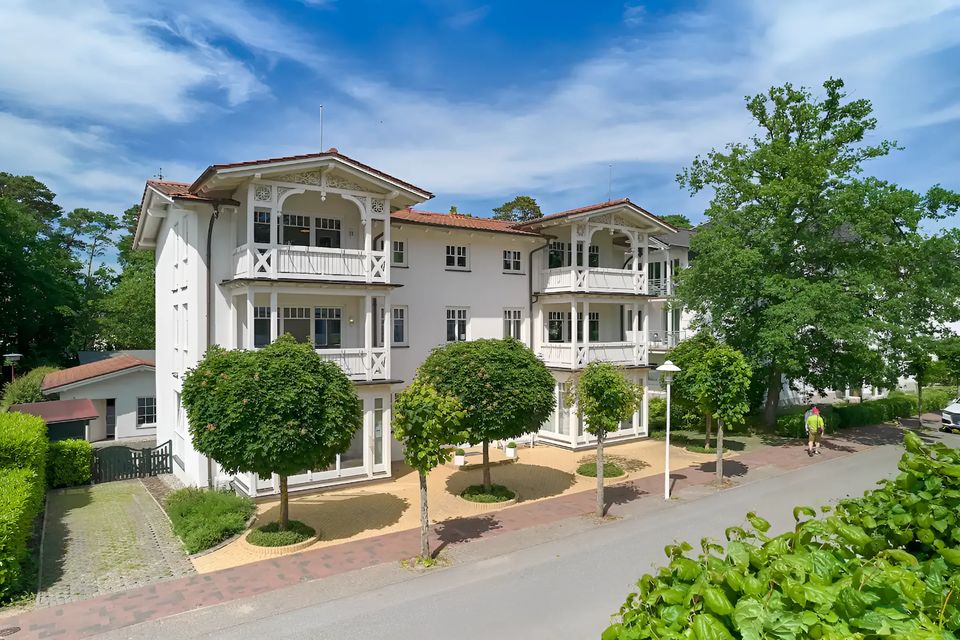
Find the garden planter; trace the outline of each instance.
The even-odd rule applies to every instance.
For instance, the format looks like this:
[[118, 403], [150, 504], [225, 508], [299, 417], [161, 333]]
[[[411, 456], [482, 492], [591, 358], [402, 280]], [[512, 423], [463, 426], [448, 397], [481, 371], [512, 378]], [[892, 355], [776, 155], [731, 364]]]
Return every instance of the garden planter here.
[[511, 459], [516, 458], [516, 451], [517, 453], [516, 447], [508, 447], [506, 448], [505, 449], [505, 455], [506, 457]]
[[465, 463], [465, 455], [454, 455], [453, 460], [453, 464], [458, 467], [463, 466]]

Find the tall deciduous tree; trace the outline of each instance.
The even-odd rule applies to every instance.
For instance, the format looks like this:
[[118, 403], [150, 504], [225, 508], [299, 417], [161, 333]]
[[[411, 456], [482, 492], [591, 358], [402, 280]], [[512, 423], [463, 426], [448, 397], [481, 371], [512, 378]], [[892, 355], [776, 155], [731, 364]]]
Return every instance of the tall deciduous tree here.
[[905, 247], [903, 230], [916, 231], [922, 221], [941, 214], [944, 203], [943, 190], [933, 190], [926, 198], [928, 209], [903, 205], [904, 191], [877, 180], [859, 178], [864, 161], [889, 154], [897, 145], [889, 140], [865, 145], [865, 136], [877, 126], [869, 100], [847, 100], [840, 79], [824, 82], [824, 98], [788, 84], [748, 99], [747, 108], [759, 129], [746, 143], [733, 143], [696, 160], [677, 176], [679, 183], [694, 193], [710, 188], [714, 194], [706, 213], [708, 221], [691, 240], [691, 250], [698, 257], [680, 274], [677, 296], [718, 338], [743, 352], [766, 381], [765, 421], [774, 424], [783, 376], [822, 389], [871, 384], [890, 385], [896, 374], [889, 358], [882, 357], [893, 322], [884, 305], [891, 287], [891, 246]]
[[706, 331], [701, 331], [693, 336], [680, 342], [675, 348], [670, 351], [670, 358], [673, 363], [680, 368], [679, 372], [673, 375], [672, 384], [673, 401], [680, 407], [704, 417], [705, 425], [705, 448], [710, 446], [713, 416], [710, 403], [699, 395], [702, 389], [697, 382], [699, 367], [707, 353], [718, 345], [716, 339]]
[[717, 482], [723, 482], [723, 443], [724, 425], [731, 426], [741, 423], [749, 410], [748, 397], [752, 373], [751, 367], [742, 353], [726, 345], [721, 344], [709, 350], [695, 366], [694, 375], [695, 394], [706, 409], [717, 418], [716, 467]]
[[435, 388], [440, 394], [457, 397], [465, 412], [463, 426], [471, 443], [483, 445], [483, 484], [487, 493], [492, 489], [489, 461], [489, 441], [511, 439], [538, 430], [540, 426], [551, 414], [555, 406], [554, 379], [541, 360], [529, 349], [515, 339], [497, 340], [486, 339], [466, 342], [456, 342], [433, 350], [419, 369], [418, 376]]
[[681, 214], [669, 214], [661, 216], [662, 219], [675, 227], [682, 229], [692, 229], [693, 225], [689, 218], [685, 215]]
[[118, 261], [121, 271], [114, 285], [99, 302], [98, 338], [112, 349], [153, 349], [155, 342], [155, 256], [152, 250], [133, 250], [133, 242], [140, 206], [134, 205], [124, 212], [122, 222], [124, 232], [117, 241]]
[[183, 383], [182, 400], [186, 408], [194, 447], [200, 452], [214, 459], [229, 473], [252, 472], [262, 476], [278, 475], [280, 482], [280, 508], [279, 529], [286, 530], [288, 522], [288, 500], [287, 477], [306, 469], [322, 469], [335, 463], [337, 455], [346, 452], [354, 436], [362, 427], [362, 408], [352, 383], [337, 365], [321, 358], [312, 348], [286, 335], [258, 351], [225, 350], [217, 346], [211, 347], [196, 368], [188, 372]]
[[617, 368], [609, 363], [591, 362], [577, 378], [571, 392], [579, 414], [586, 422], [586, 431], [597, 439], [596, 454], [596, 475], [597, 483], [595, 515], [603, 518], [605, 508], [604, 491], [604, 444], [607, 434], [617, 430], [623, 421], [630, 419], [639, 406], [642, 399], [642, 388], [629, 382]]
[[541, 217], [542, 213], [539, 205], [533, 197], [525, 195], [519, 195], [512, 200], [507, 202], [500, 206], [493, 209], [493, 219], [508, 220], [516, 222], [523, 222]]
[[404, 447], [404, 461], [418, 472], [420, 493], [421, 557], [425, 559], [430, 556], [427, 478], [430, 471], [449, 461], [453, 451], [450, 445], [465, 441], [470, 435], [460, 427], [465, 414], [457, 398], [440, 394], [430, 385], [416, 378], [411, 385], [397, 396], [393, 408], [393, 434]]

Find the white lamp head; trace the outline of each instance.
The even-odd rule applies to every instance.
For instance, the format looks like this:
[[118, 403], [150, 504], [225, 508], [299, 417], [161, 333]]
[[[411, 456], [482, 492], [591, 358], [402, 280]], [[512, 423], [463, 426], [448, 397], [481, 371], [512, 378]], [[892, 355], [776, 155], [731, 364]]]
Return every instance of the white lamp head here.
[[664, 376], [666, 382], [669, 383], [671, 380], [673, 375], [681, 370], [678, 366], [674, 365], [669, 359], [655, 369], [659, 372]]
[[13, 362], [18, 362], [22, 358], [22, 354], [18, 353], [10, 353], [8, 354], [4, 354], [3, 357], [6, 361]]

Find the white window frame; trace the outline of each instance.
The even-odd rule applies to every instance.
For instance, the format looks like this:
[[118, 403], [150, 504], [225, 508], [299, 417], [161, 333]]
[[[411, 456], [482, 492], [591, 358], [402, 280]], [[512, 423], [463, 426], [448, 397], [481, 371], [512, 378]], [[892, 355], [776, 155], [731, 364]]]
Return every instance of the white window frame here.
[[[255, 349], [267, 346], [271, 341], [270, 337], [272, 330], [271, 324], [273, 321], [273, 312], [271, 306], [254, 306], [254, 325], [253, 329], [254, 345]], [[256, 328], [258, 320], [261, 322], [265, 320], [268, 322], [268, 329], [267, 333], [268, 339], [266, 344], [258, 346], [256, 343]]]
[[503, 337], [506, 339], [511, 337], [517, 340], [523, 340], [523, 310], [520, 308], [505, 308], [503, 311], [503, 321], [504, 333]]
[[518, 250], [506, 249], [503, 252], [503, 273], [516, 274], [523, 274], [523, 269], [522, 252]]
[[[403, 305], [395, 305], [392, 307], [390, 328], [393, 346], [408, 346], [409, 326], [409, 311], [407, 306]], [[399, 319], [402, 329], [402, 340], [397, 340], [396, 331], [396, 326]]]
[[[144, 397], [137, 397], [136, 425], [137, 429], [152, 428], [156, 427], [157, 417], [157, 405], [155, 396], [146, 396]], [[152, 401], [152, 413], [147, 413], [148, 404], [144, 401]], [[145, 417], [152, 415], [152, 421], [145, 420], [141, 421], [141, 415]]]
[[[318, 306], [313, 308], [313, 317], [311, 321], [311, 344], [315, 350], [338, 350], [343, 349], [344, 336], [343, 335], [344, 319], [343, 308], [335, 306]], [[318, 346], [316, 343], [317, 337], [316, 326], [317, 320], [326, 322], [335, 321], [340, 321], [340, 345], [336, 346]], [[328, 326], [327, 332], [328, 340], [330, 333]]]
[[[548, 311], [547, 336], [547, 343], [552, 344], [561, 344], [569, 342], [569, 312], [557, 311]], [[550, 326], [551, 322], [560, 322], [561, 331], [559, 341], [551, 339]]]
[[[392, 244], [390, 257], [392, 266], [407, 267], [407, 244], [405, 240], [400, 239], [392, 240]], [[403, 259], [400, 261], [395, 260], [396, 255], [399, 251]]]
[[445, 269], [449, 271], [468, 271], [470, 268], [469, 251], [469, 245], [446, 245], [445, 250]]
[[[470, 327], [469, 318], [470, 320], [469, 308], [465, 307], [447, 307], [445, 311], [444, 342], [448, 343], [466, 341], [470, 341]], [[450, 341], [448, 330], [450, 321], [455, 322], [454, 329], [455, 338]], [[462, 321], [463, 325], [463, 339], [460, 338], [459, 325]]]
[[312, 216], [311, 237], [311, 247], [321, 248], [317, 243], [318, 239], [317, 230], [326, 231], [335, 231], [338, 236], [338, 246], [330, 249], [341, 249], [343, 246], [343, 239], [342, 222], [340, 218], [321, 216]]

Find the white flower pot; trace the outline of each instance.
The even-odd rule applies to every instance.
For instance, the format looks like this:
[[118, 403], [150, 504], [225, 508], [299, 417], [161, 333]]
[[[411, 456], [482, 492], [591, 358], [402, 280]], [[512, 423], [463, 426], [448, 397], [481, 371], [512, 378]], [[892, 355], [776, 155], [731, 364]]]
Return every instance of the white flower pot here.
[[465, 455], [455, 455], [453, 459], [454, 465], [457, 466], [463, 466], [465, 463]]
[[516, 456], [516, 448], [514, 447], [509, 447], [505, 448], [505, 454], [507, 458], [515, 458]]

